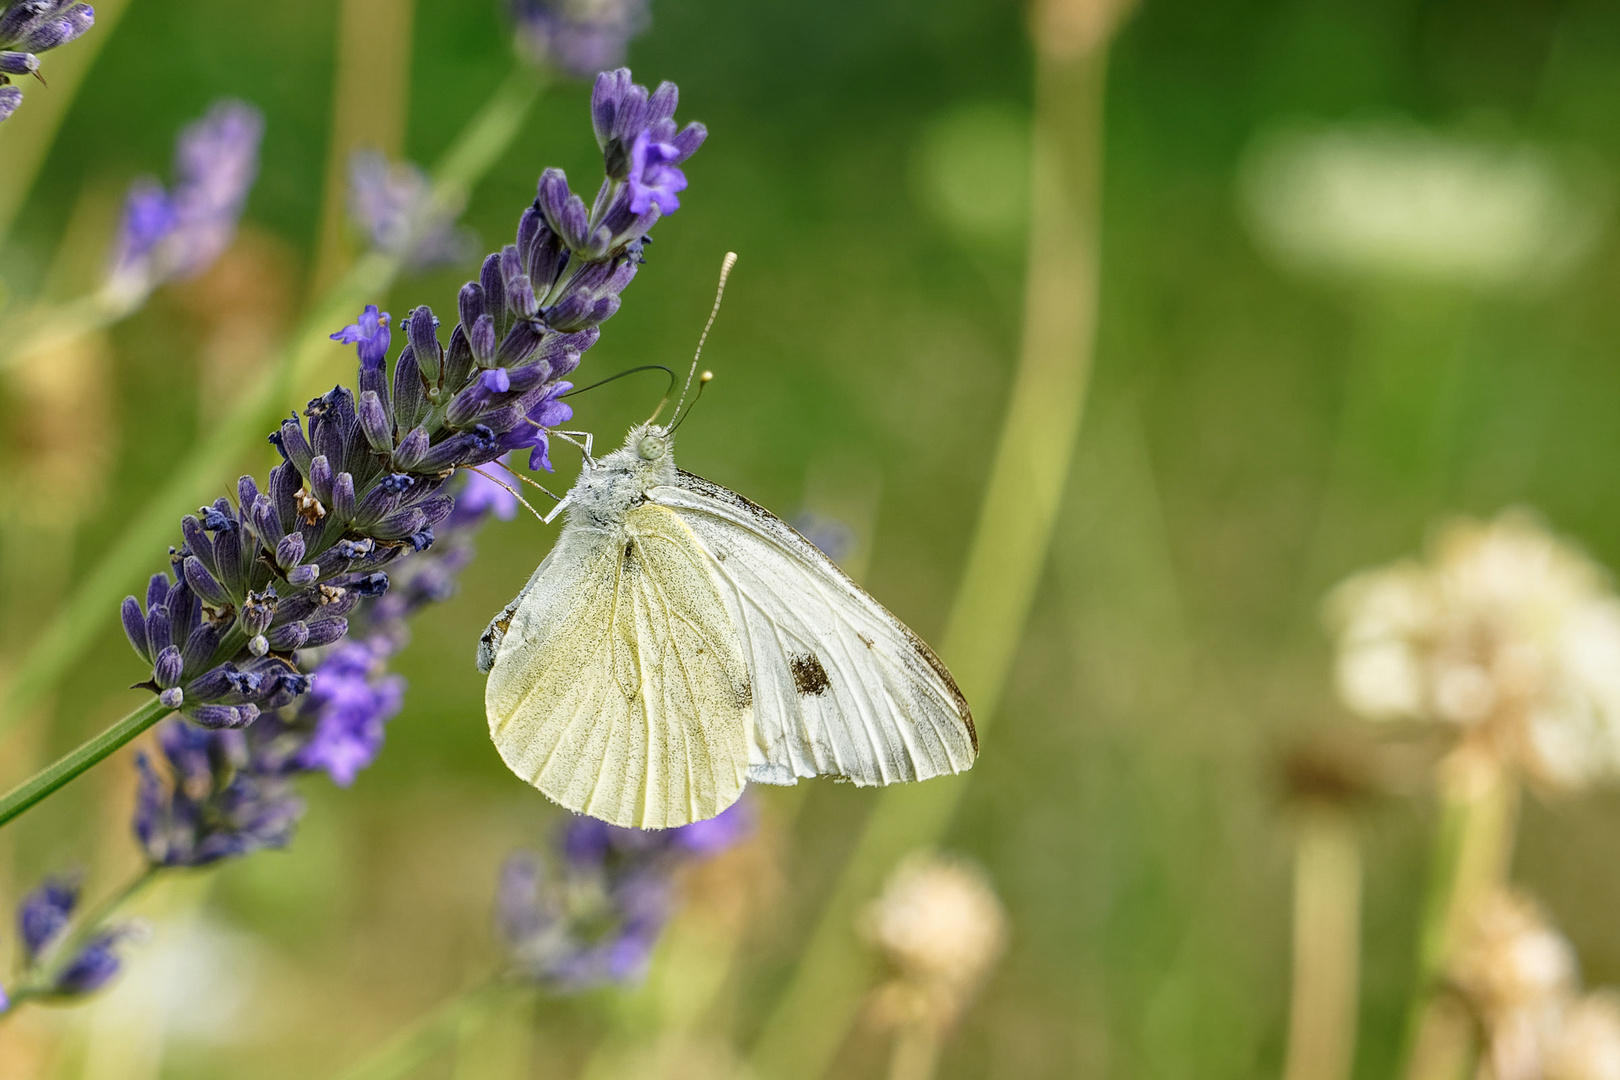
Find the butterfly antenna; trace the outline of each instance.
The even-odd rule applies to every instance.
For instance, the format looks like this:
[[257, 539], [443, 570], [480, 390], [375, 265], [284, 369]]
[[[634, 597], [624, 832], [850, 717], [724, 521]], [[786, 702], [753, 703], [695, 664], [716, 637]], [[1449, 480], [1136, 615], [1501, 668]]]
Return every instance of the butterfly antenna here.
[[474, 466], [463, 466], [466, 468], [502, 488], [512, 495], [538, 520], [544, 522], [548, 520], [543, 516], [516, 490], [499, 479]]
[[672, 435], [690, 414], [699, 400], [705, 387], [713, 380], [714, 376], [712, 371], [705, 370], [699, 378], [698, 389], [691, 402], [672, 424], [667, 433]]
[[[738, 259], [736, 252], [727, 252], [723, 260], [715, 299], [711, 311], [701, 335], [687, 378], [674, 411], [678, 417], [681, 413], [681, 408], [693, 379], [697, 372], [702, 350], [720, 308], [728, 278]], [[667, 394], [647, 422], [652, 424], [668, 401]]]
[[672, 369], [667, 366], [659, 364], [647, 364], [625, 370], [584, 387], [572, 389], [558, 397], [564, 398], [574, 396], [607, 384], [629, 375], [651, 370], [663, 371], [668, 376], [668, 384], [663, 400], [667, 402], [669, 393], [672, 392], [678, 376]]

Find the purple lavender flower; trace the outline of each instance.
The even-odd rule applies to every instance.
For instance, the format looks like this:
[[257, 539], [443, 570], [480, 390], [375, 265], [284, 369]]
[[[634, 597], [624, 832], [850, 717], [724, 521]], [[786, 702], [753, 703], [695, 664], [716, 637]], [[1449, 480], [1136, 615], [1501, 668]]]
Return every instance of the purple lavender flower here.
[[671, 214], [680, 207], [678, 193], [688, 186], [683, 172], [673, 163], [683, 160], [678, 148], [671, 143], [655, 142], [648, 131], [642, 131], [631, 146], [629, 175], [630, 197], [629, 208], [632, 213], [643, 214], [655, 205], [663, 215]]
[[392, 164], [377, 150], [357, 150], [351, 158], [348, 204], [350, 214], [373, 249], [402, 259], [409, 268], [420, 271], [462, 262], [472, 254], [477, 239], [470, 230], [456, 226], [455, 220], [461, 208], [447, 208], [436, 205], [431, 183], [419, 167], [405, 162]]
[[497, 896], [497, 929], [507, 949], [512, 975], [566, 994], [601, 985], [633, 981], [642, 977], [674, 904], [674, 875], [683, 863], [716, 855], [743, 840], [754, 827], [751, 809], [740, 802], [712, 820], [669, 830], [651, 831], [620, 828], [584, 816], [570, 819], [559, 835], [554, 880], [548, 880], [542, 860], [530, 852], [513, 854], [502, 869]]
[[557, 69], [572, 77], [586, 78], [623, 63], [629, 41], [645, 30], [650, 23], [647, 0], [509, 0], [508, 9], [516, 27], [518, 50], [536, 64]]
[[258, 169], [258, 153], [263, 131], [263, 114], [248, 104], [227, 99], [216, 104], [203, 118], [184, 129], [178, 141], [175, 164], [176, 180], [172, 192], [166, 191], [154, 178], [136, 180], [128, 196], [107, 286], [111, 293], [131, 305], [166, 281], [195, 275], [213, 263], [229, 245]]
[[[97, 929], [66, 958], [55, 955], [68, 938], [67, 932], [81, 896], [78, 877], [50, 877], [25, 897], [19, 908], [18, 919], [24, 965], [27, 970], [22, 986], [28, 995], [56, 999], [84, 996], [101, 988], [117, 974], [122, 964], [116, 948], [135, 934], [135, 928], [127, 923]], [[0, 1013], [9, 1006], [9, 1000], [0, 992]]]
[[[135, 831], [156, 865], [196, 865], [285, 843], [301, 810], [288, 779], [318, 769], [347, 786], [379, 751], [386, 721], [399, 711], [404, 685], [383, 668], [407, 639], [406, 618], [424, 604], [447, 598], [472, 553], [470, 534], [486, 516], [512, 513], [511, 494], [466, 470], [527, 448], [531, 467], [549, 468], [547, 430], [570, 418], [567, 376], [597, 339], [641, 261], [641, 245], [662, 211], [630, 212], [629, 184], [612, 176], [614, 150], [646, 132], [686, 156], [703, 140], [698, 124], [675, 133], [676, 88], [667, 82], [651, 95], [622, 70], [600, 78], [592, 109], [610, 175], [589, 210], [557, 169], [542, 174], [538, 199], [518, 221], [516, 241], [484, 259], [479, 279], [463, 286], [447, 344], [433, 310], [420, 305], [399, 322], [404, 344], [389, 370], [390, 317], [372, 304], [332, 338], [357, 346], [357, 391], [339, 385], [282, 423], [271, 439], [282, 458], [263, 485], [244, 475], [235, 492], [181, 519], [182, 544], [170, 550], [170, 572], [152, 577], [143, 600], [127, 597], [121, 611], [126, 636], [152, 672], [144, 685], [192, 725], [168, 724], [160, 741], [164, 768], [144, 760]], [[171, 200], [148, 188], [130, 203], [124, 247], [155, 266], [181, 233], [194, 205], [224, 205], [221, 198], [180, 198], [179, 192], [232, 186], [201, 167], [224, 158], [259, 121], [235, 108], [219, 109], [183, 140], [182, 173], [190, 177]], [[225, 174], [246, 176], [239, 154]]]
[[359, 346], [357, 351], [362, 370], [376, 370], [384, 366], [391, 340], [390, 315], [386, 312], [380, 312], [376, 304], [369, 304], [362, 312], [356, 322], [331, 335], [331, 340]]
[[349, 787], [361, 770], [370, 765], [382, 747], [385, 723], [396, 715], [403, 705], [404, 681], [401, 676], [385, 674], [388, 649], [367, 642], [347, 641], [336, 646], [314, 672], [314, 685], [302, 708], [314, 716], [314, 728], [310, 738], [298, 755], [298, 764], [304, 769], [325, 771], [339, 787]]
[[8, 85], [12, 76], [33, 76], [41, 80], [39, 54], [68, 43], [83, 35], [94, 24], [94, 10], [90, 5], [69, 0], [14, 0], [0, 8], [0, 122], [7, 120], [20, 104], [22, 97], [20, 88]]

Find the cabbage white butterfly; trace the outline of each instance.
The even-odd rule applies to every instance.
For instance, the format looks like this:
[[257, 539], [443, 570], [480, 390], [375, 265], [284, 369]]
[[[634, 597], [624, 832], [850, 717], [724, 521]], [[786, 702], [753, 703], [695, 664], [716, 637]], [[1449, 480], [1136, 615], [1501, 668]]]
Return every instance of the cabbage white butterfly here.
[[586, 465], [558, 508], [568, 513], [558, 540], [518, 596], [490, 624], [479, 642], [478, 667], [487, 674], [486, 711], [493, 742], [510, 769], [564, 807], [622, 826], [662, 829], [716, 816], [739, 797], [746, 781], [790, 785], [802, 777], [833, 775], [861, 785], [883, 785], [965, 771], [974, 763], [978, 744], [969, 708], [951, 676], [929, 647], [787, 523], [740, 495], [675, 467], [672, 430], [649, 422], [632, 428], [622, 448]]

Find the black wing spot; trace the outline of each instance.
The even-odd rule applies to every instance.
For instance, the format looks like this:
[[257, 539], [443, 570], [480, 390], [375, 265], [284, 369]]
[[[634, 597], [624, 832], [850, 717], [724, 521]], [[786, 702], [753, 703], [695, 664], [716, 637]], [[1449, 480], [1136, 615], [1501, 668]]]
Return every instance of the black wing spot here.
[[753, 703], [753, 691], [751, 680], [746, 675], [744, 679], [736, 689], [736, 697], [739, 708], [750, 708]]
[[624, 549], [622, 561], [622, 571], [627, 574], [633, 572], [635, 568], [634, 551], [634, 541], [627, 541]]
[[790, 657], [790, 666], [796, 689], [801, 696], [820, 696], [831, 686], [828, 677], [818, 658], [813, 654], [809, 653]]
[[869, 650], [874, 648], [874, 641], [862, 634], [857, 634], [858, 637]]

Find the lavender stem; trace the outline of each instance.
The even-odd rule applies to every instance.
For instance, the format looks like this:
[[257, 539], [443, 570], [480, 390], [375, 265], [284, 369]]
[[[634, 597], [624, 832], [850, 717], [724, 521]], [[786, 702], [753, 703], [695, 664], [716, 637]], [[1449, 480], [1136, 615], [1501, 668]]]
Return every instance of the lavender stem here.
[[3, 826], [136, 738], [172, 711], [154, 696], [108, 728], [40, 771], [0, 799], [0, 826]]

